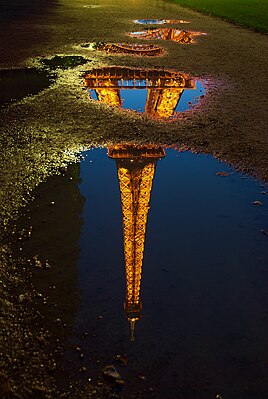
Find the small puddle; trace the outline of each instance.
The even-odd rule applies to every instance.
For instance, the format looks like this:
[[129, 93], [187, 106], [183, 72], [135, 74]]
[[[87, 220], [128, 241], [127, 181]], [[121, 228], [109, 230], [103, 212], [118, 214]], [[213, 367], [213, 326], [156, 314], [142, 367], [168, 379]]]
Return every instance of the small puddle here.
[[40, 70], [33, 68], [27, 69], [20, 69], [4, 70], [0, 70], [0, 104], [2, 105], [17, 101], [22, 99], [30, 95], [34, 95], [49, 87], [55, 80], [55, 76], [51, 75], [46, 71]]
[[205, 95], [205, 89], [201, 82], [185, 74], [177, 72], [160, 70], [135, 69], [120, 67], [110, 67], [108, 68], [100, 68], [85, 72], [84, 77], [85, 86], [88, 88], [91, 99], [100, 101], [108, 105], [143, 113], [153, 118], [166, 120], [174, 118], [181, 113], [191, 109], [197, 105], [200, 98]]
[[83, 5], [83, 8], [88, 8], [93, 9], [98, 8], [105, 7], [108, 5], [91, 4], [93, 5]]
[[[94, 149], [83, 153], [84, 159], [76, 169], [76, 184], [67, 177], [59, 176], [59, 182], [66, 178], [66, 185], [54, 183], [56, 190], [46, 190], [43, 184], [42, 195], [35, 195], [36, 218], [32, 229], [35, 244], [40, 241], [40, 247], [51, 265], [51, 271], [39, 269], [40, 279], [45, 280], [55, 269], [53, 288], [45, 295], [49, 312], [52, 293], [58, 291], [59, 298], [67, 304], [73, 302], [72, 291], [61, 297], [62, 278], [69, 274], [65, 258], [76, 263], [81, 301], [73, 326], [73, 335], [69, 341], [69, 348], [65, 353], [65, 369], [72, 377], [83, 381], [96, 380], [98, 374], [107, 365], [114, 364], [125, 382], [123, 392], [126, 398], [157, 398], [214, 398], [216, 394], [228, 398], [235, 392], [237, 398], [264, 398], [268, 388], [267, 368], [267, 314], [268, 255], [267, 238], [261, 231], [267, 227], [268, 214], [267, 189], [257, 181], [235, 172], [224, 163], [220, 163], [211, 156], [199, 155], [154, 145], [140, 146], [118, 144], [105, 149]], [[78, 203], [84, 206], [81, 215], [62, 214], [62, 198], [72, 198], [74, 210]], [[71, 220], [77, 233], [82, 228], [79, 241], [71, 242]], [[250, 382], [249, 395], [244, 397], [245, 388]], [[262, 206], [253, 205], [256, 200], [262, 200]], [[63, 221], [69, 228], [65, 231], [61, 230]], [[46, 216], [39, 211], [47, 206]], [[35, 246], [31, 253], [39, 253]], [[30, 244], [30, 240], [25, 242], [25, 247]], [[57, 246], [62, 249], [57, 255]]]
[[104, 51], [108, 53], [119, 54], [139, 55], [146, 56], [157, 56], [163, 54], [163, 49], [157, 46], [148, 44], [130, 43], [121, 43], [117, 44], [109, 43], [96, 43], [96, 44], [92, 46], [92, 44], [87, 44], [81, 45], [82, 47], [87, 48], [93, 48], [100, 51]]
[[42, 65], [51, 70], [61, 69], [64, 70], [74, 68], [78, 66], [86, 64], [88, 60], [81, 56], [57, 56], [57, 55], [52, 58], [48, 59], [41, 59], [40, 62]]
[[140, 39], [157, 40], [168, 40], [184, 44], [194, 43], [194, 37], [202, 35], [206, 35], [206, 33], [198, 32], [184, 31], [184, 30], [168, 28], [157, 28], [153, 29], [149, 29], [144, 31], [140, 31], [134, 32], [129, 33], [129, 36]]
[[157, 25], [164, 24], [169, 24], [186, 23], [190, 23], [190, 21], [184, 20], [178, 20], [160, 19], [139, 19], [137, 20], [133, 20], [134, 23], [141, 24]]

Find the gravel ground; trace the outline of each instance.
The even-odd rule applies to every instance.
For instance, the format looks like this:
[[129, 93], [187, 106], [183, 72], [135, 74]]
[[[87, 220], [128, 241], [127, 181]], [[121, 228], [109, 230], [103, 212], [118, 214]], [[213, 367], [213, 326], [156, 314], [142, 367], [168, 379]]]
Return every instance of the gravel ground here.
[[[108, 385], [77, 387], [70, 388], [65, 394], [60, 394], [56, 387], [57, 371], [55, 349], [59, 350], [68, 332], [60, 333], [49, 329], [40, 309], [40, 294], [32, 282], [32, 264], [27, 263], [12, 251], [18, 238], [14, 222], [23, 208], [32, 198], [32, 190], [49, 176], [60, 172], [69, 162], [74, 160], [81, 149], [96, 146], [106, 146], [120, 142], [149, 143], [183, 146], [197, 152], [212, 153], [216, 157], [251, 175], [268, 182], [267, 103], [267, 68], [268, 40], [267, 35], [261, 35], [210, 17], [177, 6], [167, 2], [147, 2], [91, 1], [80, 0], [73, 2], [67, 0], [39, 2], [39, 7], [33, 7], [33, 1], [27, 0], [22, 7], [20, 2], [14, 1], [3, 4], [2, 22], [0, 30], [1, 42], [1, 68], [42, 67], [40, 59], [52, 57], [56, 54], [84, 56], [88, 61], [85, 65], [71, 69], [57, 70], [56, 82], [37, 95], [0, 109], [0, 148], [1, 184], [0, 188], [1, 208], [1, 287], [0, 386], [0, 396], [4, 398], [109, 397], [114, 395]], [[166, 68], [187, 73], [202, 80], [208, 92], [197, 108], [171, 123], [158, 122], [132, 112], [126, 112], [89, 101], [87, 93], [82, 88], [82, 72], [93, 67], [113, 65]], [[132, 20], [140, 18], [186, 19], [191, 21], [190, 30], [206, 32], [207, 36], [198, 36], [195, 44], [183, 45], [170, 42], [160, 43], [166, 51], [163, 57], [151, 58], [108, 55], [79, 47], [81, 43], [103, 41], [110, 42], [135, 41], [127, 38], [126, 33], [137, 29]]]

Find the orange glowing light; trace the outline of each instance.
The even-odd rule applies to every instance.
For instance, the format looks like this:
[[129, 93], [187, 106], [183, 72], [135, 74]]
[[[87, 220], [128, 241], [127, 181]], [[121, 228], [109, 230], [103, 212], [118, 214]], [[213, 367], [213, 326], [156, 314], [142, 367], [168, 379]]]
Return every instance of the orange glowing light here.
[[175, 110], [183, 92], [186, 89], [195, 89], [195, 81], [187, 75], [182, 73], [171, 71], [139, 69], [135, 69], [124, 67], [111, 67], [109, 68], [102, 68], [94, 69], [85, 73], [84, 78], [85, 86], [94, 90], [99, 100], [109, 105], [114, 106], [122, 107], [122, 102], [120, 94], [120, 89], [140, 89], [144, 88], [148, 89], [144, 113], [156, 119], [167, 119], [171, 117], [175, 114]]
[[160, 55], [164, 52], [163, 51], [160, 47], [148, 44], [130, 43], [122, 43], [116, 44], [102, 43], [104, 44], [97, 45], [96, 48], [97, 50], [106, 51], [107, 53], [120, 54], [142, 55], [143, 56], [155, 56]]
[[129, 33], [129, 36], [136, 38], [152, 40], [168, 40], [184, 44], [194, 43], [194, 38], [195, 36], [206, 35], [205, 33], [199, 32], [194, 32], [181, 30], [177, 29], [167, 28], [156, 28], [154, 29], [150, 29], [143, 31], [137, 32], [133, 32]]
[[135, 322], [141, 318], [142, 306], [140, 294], [142, 271], [143, 257], [145, 241], [147, 219], [152, 186], [157, 160], [166, 156], [163, 147], [150, 145], [145, 146], [125, 145], [116, 145], [108, 148], [108, 156], [116, 161], [120, 189], [122, 210], [125, 263], [126, 283], [126, 297], [124, 306], [125, 314], [131, 325], [132, 341], [134, 338], [134, 330]]

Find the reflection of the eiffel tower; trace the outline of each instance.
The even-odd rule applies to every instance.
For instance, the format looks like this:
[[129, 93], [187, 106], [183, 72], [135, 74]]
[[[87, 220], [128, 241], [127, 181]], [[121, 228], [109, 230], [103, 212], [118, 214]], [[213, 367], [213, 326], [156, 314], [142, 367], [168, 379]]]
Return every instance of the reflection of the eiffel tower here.
[[106, 51], [108, 53], [118, 53], [147, 56], [155, 56], [159, 55], [163, 53], [163, 51], [160, 47], [149, 44], [131, 43], [117, 43], [119, 44], [111, 43], [102, 43], [97, 45], [94, 47], [98, 50]]
[[145, 108], [145, 113], [155, 118], [166, 119], [174, 115], [177, 106], [183, 93], [184, 89], [195, 89], [195, 82], [187, 75], [182, 73], [170, 71], [147, 70], [115, 67], [105, 68], [94, 69], [85, 73], [84, 77], [85, 85], [89, 88], [95, 90], [98, 100], [107, 104], [114, 106], [122, 107], [122, 101], [120, 91], [122, 89], [148, 89]]
[[203, 35], [206, 33], [198, 32], [193, 32], [187, 31], [171, 28], [156, 28], [154, 29], [150, 29], [143, 31], [137, 32], [133, 32], [129, 33], [130, 36], [134, 38], [154, 40], [168, 40], [176, 42], [185, 44], [194, 42], [194, 37], [196, 36]]
[[166, 155], [163, 147], [150, 145], [145, 146], [123, 145], [116, 145], [108, 148], [108, 156], [116, 160], [121, 198], [123, 222], [124, 249], [125, 259], [126, 284], [127, 288], [126, 292], [125, 309], [126, 316], [130, 323], [132, 332], [131, 339], [134, 340], [134, 330], [135, 322], [140, 319], [142, 307], [140, 295], [143, 256], [146, 230], [147, 218], [149, 207], [150, 197], [157, 159], [158, 160]]

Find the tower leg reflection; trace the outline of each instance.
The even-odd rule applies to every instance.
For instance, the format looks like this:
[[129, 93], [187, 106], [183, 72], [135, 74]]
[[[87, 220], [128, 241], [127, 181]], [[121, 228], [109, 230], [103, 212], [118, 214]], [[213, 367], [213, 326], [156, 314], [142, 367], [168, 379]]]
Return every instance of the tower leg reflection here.
[[124, 306], [125, 314], [131, 325], [131, 340], [134, 340], [134, 332], [135, 322], [140, 319], [142, 310], [142, 304], [140, 294], [143, 258], [148, 211], [153, 180], [157, 161], [166, 155], [164, 149], [160, 146], [146, 145], [148, 146], [120, 145], [116, 145], [108, 148], [108, 156], [116, 161], [120, 189], [122, 210], [124, 247], [126, 282], [126, 297]]

